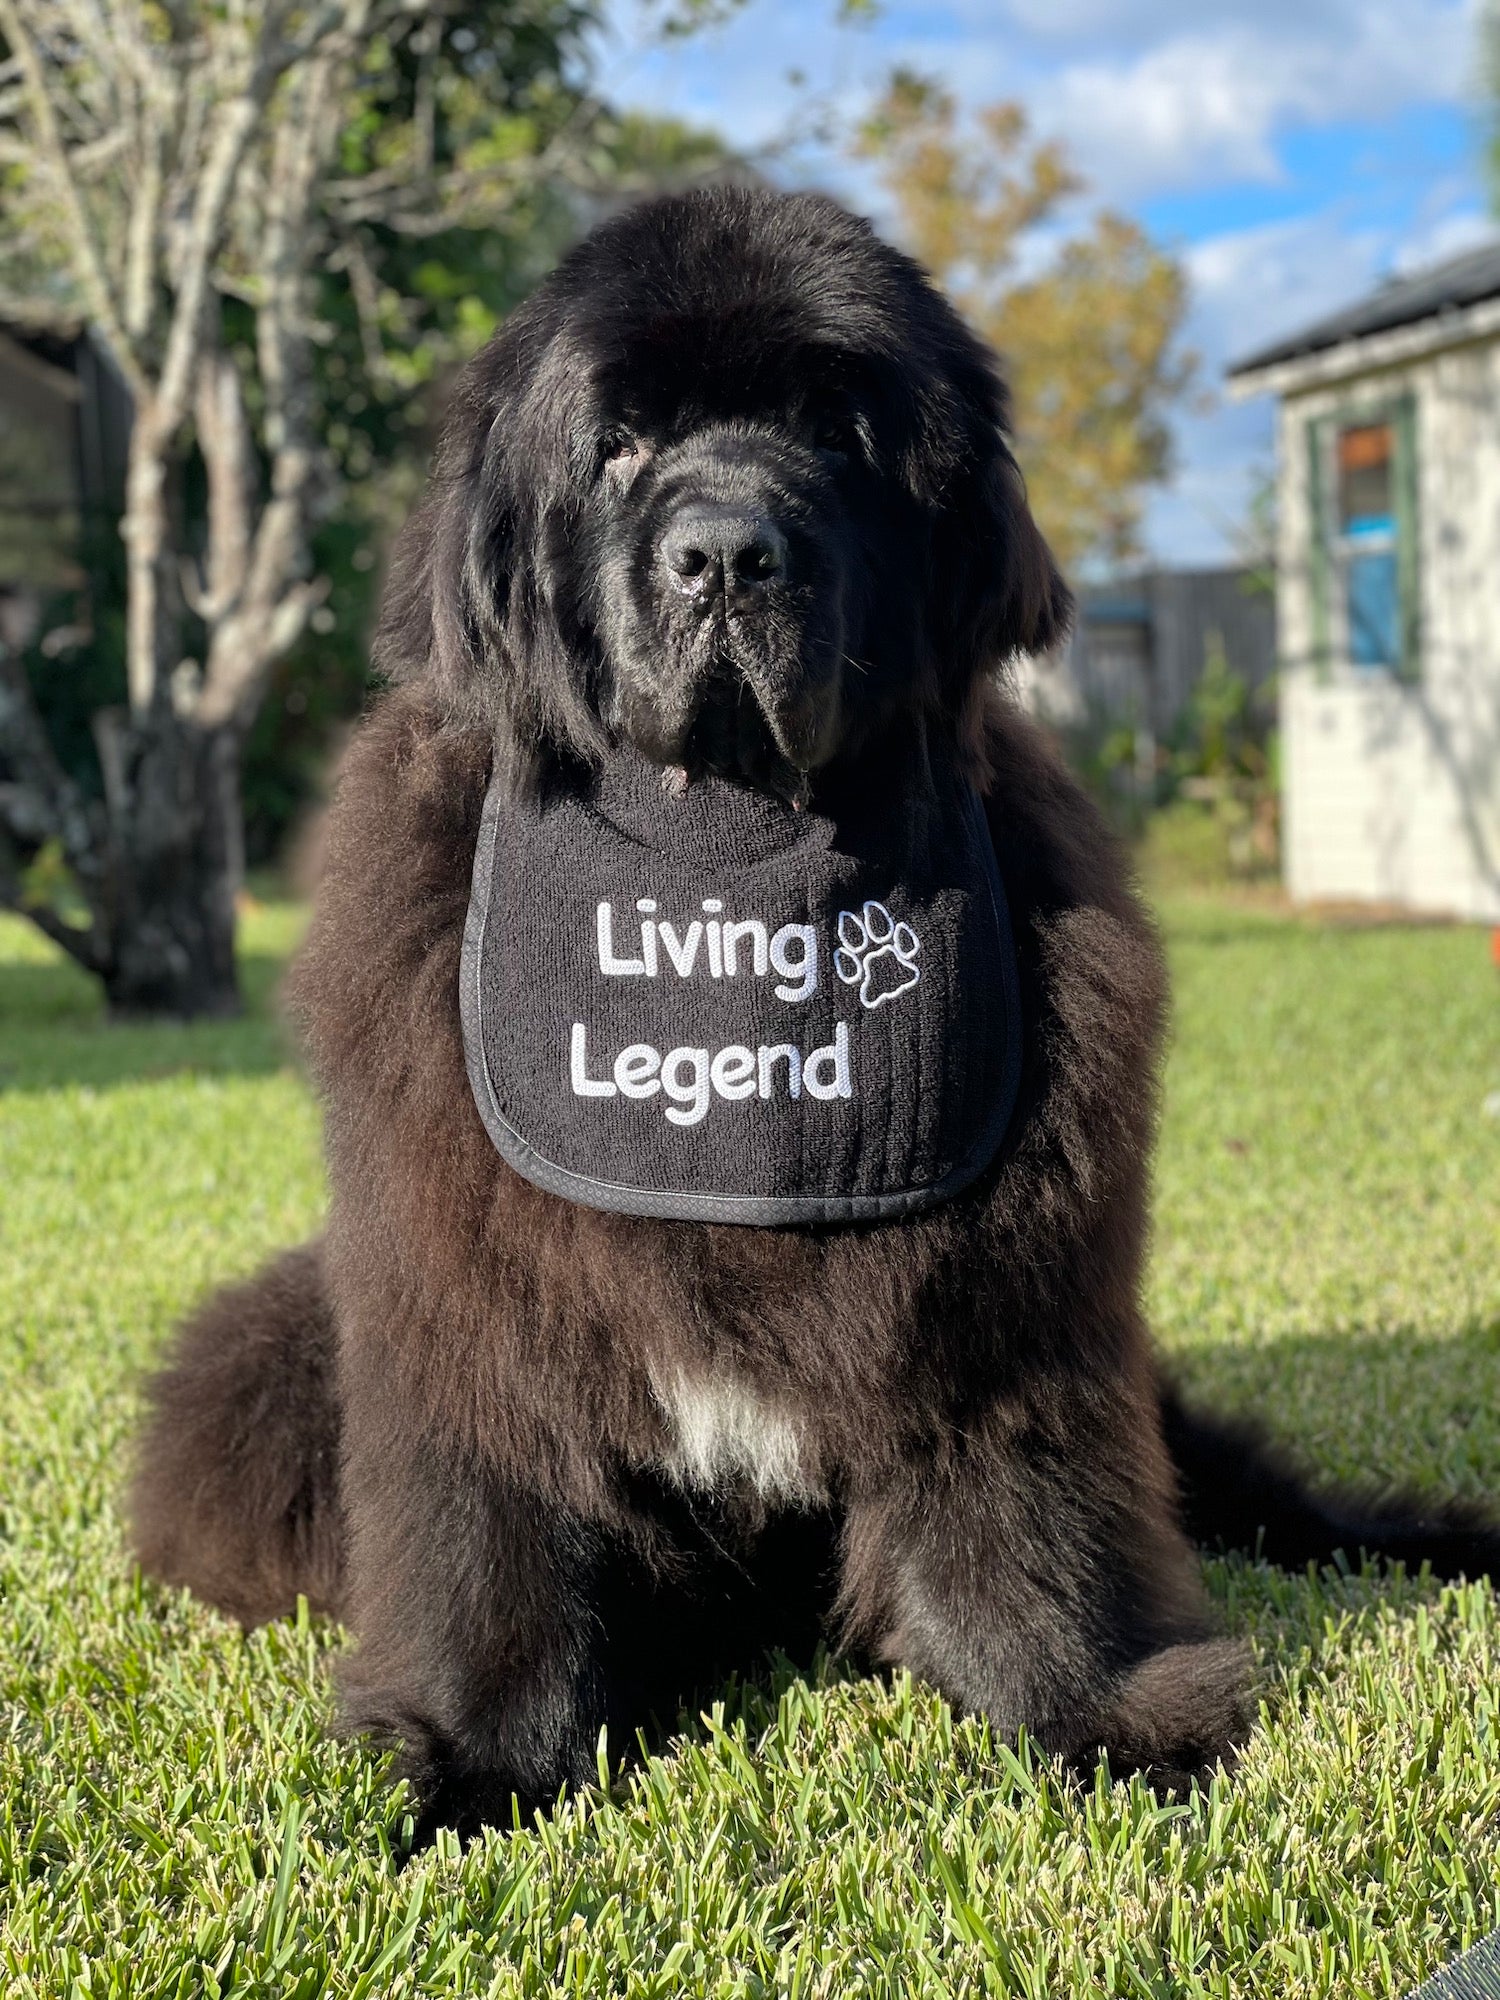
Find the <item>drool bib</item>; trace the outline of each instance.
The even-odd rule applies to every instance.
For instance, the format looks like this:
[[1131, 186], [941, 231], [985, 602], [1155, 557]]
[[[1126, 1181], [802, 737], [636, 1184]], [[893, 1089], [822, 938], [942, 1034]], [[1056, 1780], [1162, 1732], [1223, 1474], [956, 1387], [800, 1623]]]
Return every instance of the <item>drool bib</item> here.
[[966, 1187], [996, 1156], [1013, 1108], [1022, 1057], [1016, 967], [1007, 909], [980, 801], [955, 772], [924, 788], [892, 777], [830, 813], [800, 811], [724, 779], [700, 779], [681, 798], [666, 795], [656, 768], [622, 754], [592, 779], [523, 804], [490, 786], [477, 849], [461, 971], [462, 1020], [470, 1081], [490, 1138], [509, 1165], [537, 1186], [594, 1208], [631, 1214], [759, 1225], [887, 1220], [934, 1205]]

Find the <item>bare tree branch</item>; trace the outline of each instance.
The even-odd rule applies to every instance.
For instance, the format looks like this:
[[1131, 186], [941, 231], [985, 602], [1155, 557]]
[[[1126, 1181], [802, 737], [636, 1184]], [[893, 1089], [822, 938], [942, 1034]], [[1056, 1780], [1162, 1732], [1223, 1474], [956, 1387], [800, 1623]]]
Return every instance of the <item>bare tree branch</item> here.
[[[144, 715], [158, 697], [168, 581], [163, 569], [168, 517], [163, 469], [173, 436], [188, 415], [210, 296], [211, 277], [240, 169], [272, 97], [286, 75], [298, 106], [277, 125], [275, 143], [285, 162], [273, 181], [265, 276], [271, 305], [270, 338], [262, 337], [262, 369], [267, 395], [267, 431], [273, 454], [272, 496], [255, 537], [250, 590], [273, 606], [275, 589], [300, 568], [305, 493], [317, 459], [308, 437], [289, 438], [292, 401], [306, 401], [305, 367], [284, 366], [294, 334], [296, 276], [291, 242], [299, 226], [305, 230], [318, 157], [329, 136], [322, 126], [334, 65], [351, 50], [368, 13], [368, 0], [331, 0], [311, 10], [295, 36], [282, 32], [293, 8], [281, 0], [266, 15], [262, 36], [239, 88], [221, 93], [212, 121], [212, 138], [172, 274], [173, 303], [160, 371], [152, 392], [140, 399], [133, 436], [124, 528], [131, 580], [127, 633], [128, 679], [132, 709]], [[203, 689], [210, 713], [233, 709], [243, 697], [211, 692], [226, 649], [212, 647]], [[248, 677], [239, 665], [231, 677], [238, 684]]]
[[322, 461], [313, 426], [311, 364], [307, 329], [307, 218], [327, 136], [339, 49], [331, 46], [288, 78], [289, 100], [277, 129], [269, 177], [262, 244], [262, 294], [257, 314], [257, 351], [265, 404], [265, 434], [272, 453], [270, 496], [260, 516], [247, 558], [239, 605], [245, 615], [227, 621], [211, 643], [199, 705], [199, 718], [207, 725], [230, 720], [249, 706], [274, 661], [299, 635], [322, 592], [296, 580], [305, 571], [311, 500]]
[[258, 118], [278, 79], [279, 72], [263, 59], [242, 91], [219, 102], [214, 119], [215, 138], [198, 185], [191, 218], [173, 277], [174, 303], [159, 378], [151, 399], [151, 421], [169, 432], [186, 415], [202, 332], [202, 319], [212, 264], [219, 251], [224, 220], [241, 160], [255, 130]]
[[191, 609], [210, 627], [229, 613], [242, 595], [249, 563], [254, 454], [238, 367], [216, 342], [200, 359], [195, 412], [195, 429], [208, 480], [208, 531], [207, 572], [204, 590], [190, 594]]
[[107, 947], [97, 926], [90, 926], [86, 931], [68, 923], [46, 904], [27, 899], [7, 870], [0, 870], [0, 907], [24, 917], [60, 947], [85, 970], [96, 974], [105, 970], [108, 960]]
[[381, 337], [379, 283], [367, 252], [362, 232], [355, 230], [344, 239], [331, 262], [348, 274], [366, 372], [375, 385], [386, 385], [392, 374]]
[[[150, 330], [157, 291], [155, 260], [163, 193], [163, 157], [169, 137], [177, 124], [177, 90], [169, 73], [159, 73], [147, 51], [136, 50], [133, 66], [137, 73], [138, 109], [135, 125], [136, 180], [124, 261], [123, 304], [125, 323], [133, 338], [144, 341]], [[137, 37], [129, 37], [134, 51]]]

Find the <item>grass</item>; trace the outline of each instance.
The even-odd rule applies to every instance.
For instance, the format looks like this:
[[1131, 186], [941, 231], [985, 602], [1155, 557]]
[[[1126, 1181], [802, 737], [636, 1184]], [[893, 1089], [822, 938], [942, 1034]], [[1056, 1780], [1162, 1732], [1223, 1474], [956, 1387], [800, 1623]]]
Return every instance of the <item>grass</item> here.
[[[214, 1615], [131, 1574], [116, 1510], [140, 1370], [194, 1294], [316, 1226], [323, 1196], [316, 1119], [266, 1002], [298, 914], [270, 906], [245, 925], [251, 1017], [231, 1027], [105, 1029], [88, 986], [16, 922], [0, 919], [0, 1870], [0, 1991], [18, 1996], [657, 1995], [1397, 1996], [1500, 1921], [1500, 1619], [1492, 1590], [1355, 1574], [1292, 1577], [1239, 1562], [1209, 1568], [1224, 1621], [1255, 1643], [1263, 1716], [1237, 1773], [1183, 1807], [1161, 1808], [1135, 1783], [1072, 1793], [1025, 1747], [993, 1742], [918, 1685], [778, 1674], [687, 1726], [673, 1753], [568, 1804], [551, 1823], [407, 1859], [404, 1807], [365, 1748], [328, 1742], [324, 1657], [340, 1635], [301, 1619], [246, 1637]], [[1262, 1415], [1317, 1468], [1396, 1475], [1439, 1490], [1500, 1494], [1500, 1125], [1482, 1106], [1500, 1084], [1500, 983], [1475, 930], [1317, 927], [1246, 901], [1178, 896], [1166, 909], [1177, 991], [1149, 1302], [1163, 1341], [1197, 1393]]]

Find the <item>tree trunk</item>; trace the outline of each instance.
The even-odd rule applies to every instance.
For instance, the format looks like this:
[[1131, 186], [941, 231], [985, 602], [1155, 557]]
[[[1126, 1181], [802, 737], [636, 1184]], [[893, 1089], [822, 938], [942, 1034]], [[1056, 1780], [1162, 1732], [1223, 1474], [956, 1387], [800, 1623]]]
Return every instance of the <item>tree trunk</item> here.
[[158, 702], [150, 716], [127, 730], [115, 796], [110, 803], [113, 905], [107, 922], [111, 948], [102, 975], [111, 1016], [230, 1016], [242, 1010], [234, 959], [235, 899], [242, 880], [243, 855], [239, 784], [239, 732], [232, 724], [206, 729]]

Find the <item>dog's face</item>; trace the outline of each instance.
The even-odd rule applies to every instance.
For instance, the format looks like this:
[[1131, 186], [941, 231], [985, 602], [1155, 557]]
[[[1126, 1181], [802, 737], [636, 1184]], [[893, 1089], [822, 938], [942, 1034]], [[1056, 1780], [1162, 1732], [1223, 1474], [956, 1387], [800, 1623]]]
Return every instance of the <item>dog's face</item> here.
[[899, 543], [899, 493], [883, 494], [864, 407], [848, 389], [818, 378], [827, 364], [817, 354], [775, 353], [752, 364], [728, 342], [704, 349], [692, 370], [672, 370], [650, 352], [625, 353], [614, 379], [599, 383], [600, 465], [581, 538], [588, 624], [602, 656], [606, 720], [650, 758], [690, 772], [701, 765], [770, 781], [813, 771], [828, 761], [848, 733], [849, 680], [875, 670], [865, 659], [881, 554]]
[[720, 771], [793, 796], [892, 722], [959, 723], [977, 677], [1015, 651], [1052, 644], [1067, 617], [1067, 595], [1029, 514], [1003, 435], [1004, 400], [987, 354], [915, 267], [830, 201], [723, 190], [648, 204], [602, 227], [562, 264], [470, 369], [438, 463], [432, 500], [409, 532], [389, 595], [380, 653], [388, 671], [435, 674], [449, 696], [490, 715], [519, 776], [557, 755], [596, 759], [622, 740], [669, 769]]

